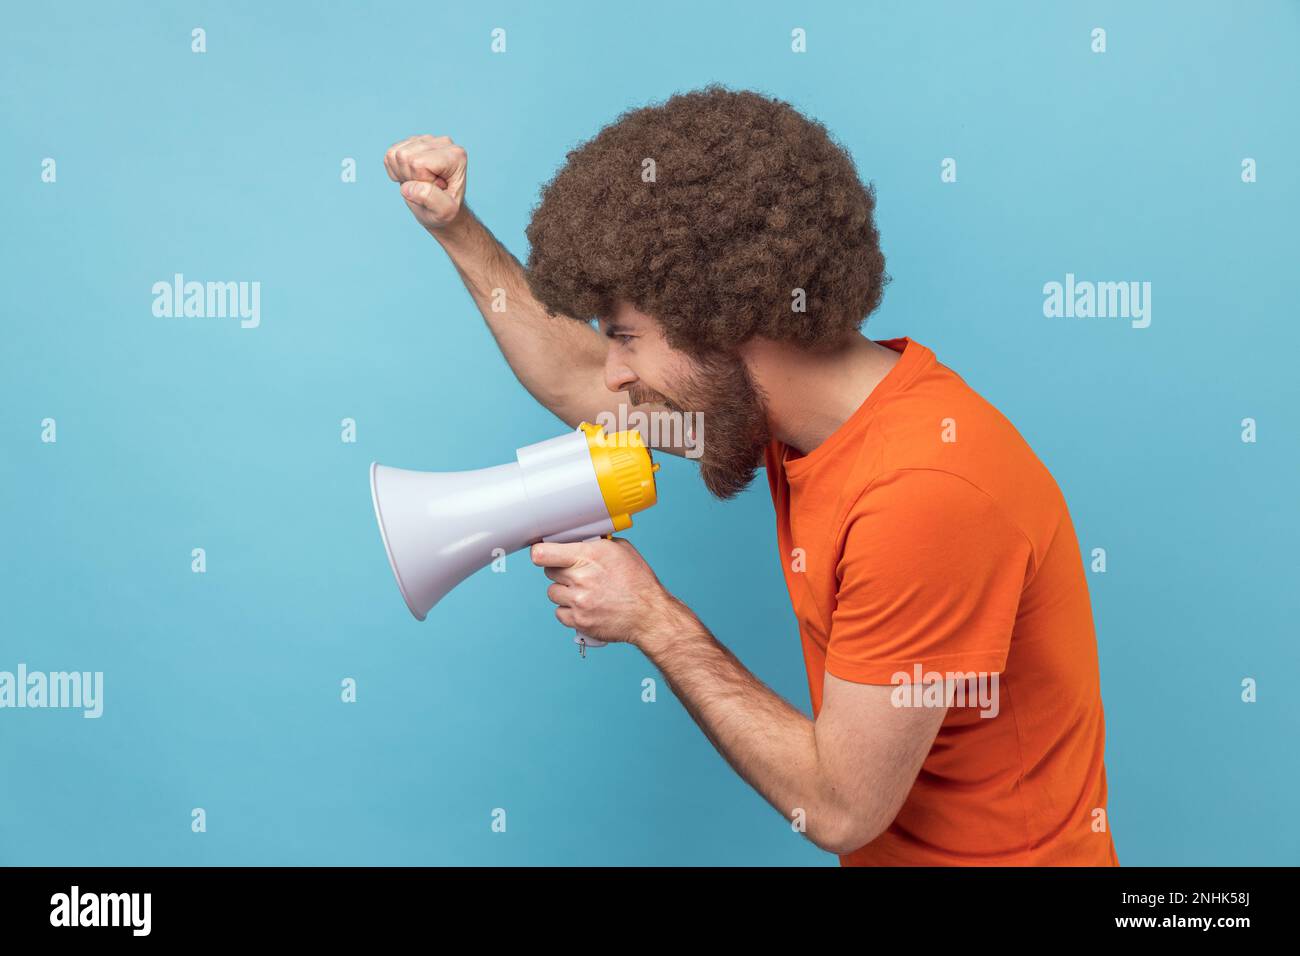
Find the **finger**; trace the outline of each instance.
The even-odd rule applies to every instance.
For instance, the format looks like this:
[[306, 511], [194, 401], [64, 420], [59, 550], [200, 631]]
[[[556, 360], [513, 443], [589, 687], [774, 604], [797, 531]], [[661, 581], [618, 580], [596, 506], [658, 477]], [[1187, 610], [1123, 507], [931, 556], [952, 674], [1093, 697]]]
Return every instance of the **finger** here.
[[543, 569], [545, 576], [555, 582], [572, 586], [575, 582], [574, 577], [570, 570], [566, 568], [548, 567]]
[[572, 566], [580, 559], [582, 546], [578, 543], [562, 543], [542, 542], [532, 546], [530, 556], [534, 564], [539, 566], [563, 568]]
[[392, 145], [386, 152], [384, 158], [384, 164], [390, 178], [394, 181], [401, 182], [405, 177], [400, 176], [399, 156], [402, 149], [416, 140], [419, 137], [409, 137]]
[[574, 607], [574, 595], [572, 589], [565, 585], [556, 583], [548, 587], [546, 592], [548, 599], [558, 606]]
[[406, 179], [430, 180], [438, 176], [449, 182], [465, 166], [466, 155], [462, 147], [448, 146], [413, 150], [403, 155], [404, 164], [403, 169], [407, 172]]
[[555, 616], [560, 623], [567, 627], [576, 629], [577, 626], [574, 619], [574, 612], [570, 607], [556, 607]]
[[402, 183], [401, 190], [402, 195], [412, 207], [425, 209], [438, 215], [449, 218], [455, 214], [458, 207], [456, 202], [445, 190], [430, 182], [407, 181]]
[[385, 151], [383, 158], [383, 163], [387, 174], [391, 180], [398, 181], [395, 172], [393, 164], [393, 155], [398, 144], [394, 144]]
[[409, 137], [391, 147], [386, 155], [387, 162], [392, 168], [393, 173], [397, 181], [402, 181], [412, 178], [409, 174], [409, 161], [412, 156], [428, 147], [421, 142], [421, 136]]

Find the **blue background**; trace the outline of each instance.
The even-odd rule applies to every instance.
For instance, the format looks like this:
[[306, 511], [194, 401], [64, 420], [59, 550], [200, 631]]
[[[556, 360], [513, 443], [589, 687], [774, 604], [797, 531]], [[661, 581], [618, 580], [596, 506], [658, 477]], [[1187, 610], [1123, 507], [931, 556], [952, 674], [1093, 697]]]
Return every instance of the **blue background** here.
[[[437, 471], [488, 466], [565, 429], [516, 383], [447, 260], [414, 222], [382, 169], [384, 149], [416, 132], [449, 133], [470, 151], [469, 202], [517, 256], [537, 193], [571, 147], [627, 108], [714, 81], [774, 93], [827, 124], [879, 191], [879, 224], [893, 282], [867, 330], [877, 339], [906, 334], [929, 346], [1014, 421], [1063, 486], [1085, 551], [1107, 548], [1108, 573], [1091, 575], [1107, 722], [1111, 823], [1122, 864], [1297, 863], [1297, 590], [1295, 299], [1300, 15], [1295, 4], [646, 4], [615, 13], [604, 4], [439, 4], [83, 3], [8, 5], [0, 23], [0, 251], [5, 289], [0, 377], [0, 669], [104, 671], [104, 717], [57, 710], [0, 710], [0, 863], [15, 864], [833, 863], [733, 774], [661, 682], [658, 703], [641, 702], [641, 681], [656, 672], [636, 651], [616, 646], [580, 662], [525, 554], [467, 581], [418, 625], [401, 602], [375, 529], [366, 476], [369, 461]], [[712, 502], [688, 462], [666, 459], [659, 505], [629, 533], [666, 583], [765, 681], [807, 712], [807, 682], [776, 555], [773, 518], [763, 476], [738, 503]], [[234, 319], [155, 319], [151, 285], [178, 272], [191, 279], [261, 281], [262, 327], [244, 331]], [[1070, 272], [1082, 279], [1152, 281], [1152, 323], [1044, 318], [1042, 286]], [[359, 702], [340, 703], [342, 678], [357, 678]], [[808, 53], [789, 52], [794, 26], [808, 30]], [[1108, 53], [1090, 52], [1093, 27], [1108, 29]], [[1240, 702], [1242, 678], [1259, 681], [1258, 703]], [[944, 157], [958, 159], [958, 183], [939, 181]], [[40, 182], [42, 158], [58, 160], [57, 184]], [[190, 573], [193, 547], [207, 549], [207, 574]], [[208, 53], [190, 53], [193, 27], [206, 28]], [[339, 181], [344, 157], [358, 160], [358, 183]], [[39, 441], [43, 418], [58, 420], [57, 444]], [[1258, 443], [1240, 441], [1242, 418], [1258, 420]], [[1257, 159], [1259, 182], [1242, 184], [1242, 158]], [[191, 808], [206, 808], [208, 832], [191, 833]], [[357, 419], [358, 442], [340, 442], [342, 418]], [[488, 49], [496, 26], [507, 29], [507, 54]], [[507, 833], [490, 831], [494, 807], [507, 809]]]

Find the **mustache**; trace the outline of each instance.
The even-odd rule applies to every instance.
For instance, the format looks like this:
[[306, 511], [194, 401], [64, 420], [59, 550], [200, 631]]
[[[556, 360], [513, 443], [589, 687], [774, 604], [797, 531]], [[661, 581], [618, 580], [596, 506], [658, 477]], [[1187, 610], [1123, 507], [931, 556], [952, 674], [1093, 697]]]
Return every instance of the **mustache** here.
[[677, 406], [661, 393], [638, 386], [633, 386], [628, 389], [629, 402], [635, 406], [651, 404], [662, 404], [675, 410]]

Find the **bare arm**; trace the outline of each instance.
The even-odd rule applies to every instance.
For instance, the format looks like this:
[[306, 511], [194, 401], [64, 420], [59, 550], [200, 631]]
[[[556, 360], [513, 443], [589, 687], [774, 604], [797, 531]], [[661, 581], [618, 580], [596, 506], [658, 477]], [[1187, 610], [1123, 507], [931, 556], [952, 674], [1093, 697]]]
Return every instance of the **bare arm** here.
[[676, 602], [675, 613], [663, 616], [661, 627], [647, 627], [634, 641], [661, 670], [673, 691], [706, 736], [737, 773], [821, 849], [845, 855], [872, 841], [890, 825], [905, 801], [946, 714], [946, 707], [897, 707], [892, 701], [894, 686], [853, 683], [825, 674], [821, 712], [813, 722], [762, 683], [680, 603]]
[[604, 641], [625, 642], [639, 647], [662, 672], [671, 689], [713, 745], [742, 778], [818, 847], [844, 855], [870, 842], [890, 825], [902, 806], [933, 743], [948, 708], [940, 706], [911, 706], [907, 698], [896, 699], [896, 685], [847, 682], [829, 673], [824, 676], [822, 703], [814, 722], [753, 676], [727, 647], [717, 640], [685, 604], [670, 594], [629, 540], [615, 538], [581, 543], [540, 543], [532, 546], [531, 558], [554, 583], [546, 590], [560, 622]]
[[[583, 421], [595, 422], [602, 413], [617, 417], [621, 405], [631, 412], [627, 391], [611, 392], [604, 383], [606, 344], [596, 329], [565, 315], [550, 316], [529, 290], [521, 264], [492, 234], [464, 203], [468, 156], [447, 137], [417, 136], [394, 145], [384, 156], [389, 177], [402, 184], [402, 195], [414, 216], [438, 242], [451, 259], [517, 379], [533, 397], [572, 427]], [[661, 447], [663, 451], [684, 455], [684, 448]]]
[[550, 316], [528, 289], [521, 264], [496, 239], [466, 205], [453, 222], [443, 229], [430, 231], [452, 261], [516, 377], [530, 394], [572, 427], [583, 421], [594, 421], [599, 412], [616, 410], [629, 399], [626, 392], [613, 393], [605, 387], [603, 379], [606, 345], [597, 329], [566, 316]]
[[[559, 622], [600, 640], [636, 645], [657, 665], [694, 720], [735, 770], [788, 819], [803, 819], [807, 836], [820, 847], [843, 853], [868, 843], [885, 830], [903, 806], [950, 706], [969, 706], [972, 692], [984, 718], [998, 715], [998, 676], [1005, 666], [1033, 546], [997, 501], [966, 481], [940, 472], [903, 470], [906, 478], [872, 487], [842, 521], [846, 528], [835, 565], [837, 583], [827, 639], [826, 659], [835, 663], [823, 676], [821, 705], [813, 722], [763, 685], [662, 583], [629, 540], [617, 538], [565, 544], [544, 541], [532, 546], [531, 557], [554, 583], [546, 590]], [[910, 676], [923, 667], [928, 675], [919, 682]], [[941, 689], [931, 675], [944, 674]]]

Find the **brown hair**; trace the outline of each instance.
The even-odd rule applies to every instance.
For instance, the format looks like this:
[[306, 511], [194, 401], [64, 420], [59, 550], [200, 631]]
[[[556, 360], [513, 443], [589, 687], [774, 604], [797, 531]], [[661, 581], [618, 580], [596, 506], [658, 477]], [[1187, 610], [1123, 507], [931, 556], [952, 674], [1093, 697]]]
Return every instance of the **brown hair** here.
[[[566, 163], [544, 187], [526, 233], [531, 246], [526, 272], [531, 291], [549, 312], [585, 320], [610, 315], [622, 300], [660, 321], [671, 346], [693, 353], [734, 348], [755, 334], [814, 348], [836, 341], [848, 330], [858, 328], [878, 305], [888, 278], [874, 221], [875, 191], [859, 179], [852, 159], [819, 122], [806, 118], [785, 102], [759, 94], [714, 86], [673, 96], [663, 103], [630, 110], [568, 153]], [[796, 289], [804, 290], [806, 311], [795, 311]], [[646, 181], [647, 160], [653, 160], [654, 181]]]

